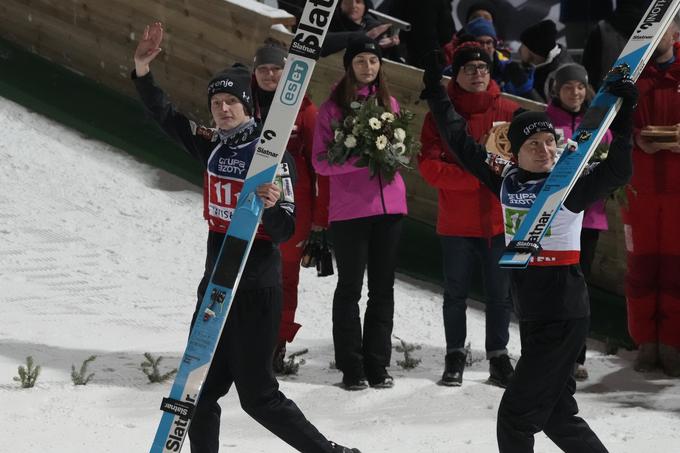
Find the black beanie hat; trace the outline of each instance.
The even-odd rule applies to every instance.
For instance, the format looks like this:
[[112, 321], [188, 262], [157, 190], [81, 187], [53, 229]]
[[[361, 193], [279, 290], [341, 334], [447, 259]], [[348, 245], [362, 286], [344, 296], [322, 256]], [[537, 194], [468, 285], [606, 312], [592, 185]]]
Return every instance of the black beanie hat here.
[[454, 50], [451, 66], [452, 74], [452, 78], [456, 78], [461, 67], [471, 61], [479, 60], [484, 62], [491, 66], [492, 62], [490, 57], [486, 51], [477, 43], [468, 41], [463, 43]]
[[284, 67], [287, 55], [287, 50], [277, 45], [265, 45], [257, 49], [254, 59], [253, 67], [256, 68], [261, 65], [270, 64], [276, 65], [280, 67]]
[[543, 57], [543, 58], [547, 58], [551, 50], [556, 46], [557, 32], [556, 24], [551, 20], [544, 20], [524, 30], [520, 36], [520, 41], [530, 50], [534, 53]]
[[577, 81], [583, 83], [586, 87], [588, 84], [588, 77], [586, 69], [582, 66], [575, 63], [560, 66], [555, 73], [554, 78], [554, 89], [555, 93], [559, 93], [560, 88], [566, 83], [570, 81]]
[[376, 41], [366, 35], [350, 40], [347, 46], [343, 59], [345, 69], [349, 68], [354, 57], [359, 54], [365, 52], [371, 53], [377, 56], [382, 64], [382, 50]]
[[215, 75], [208, 85], [208, 98], [209, 104], [213, 95], [220, 93], [227, 93], [237, 97], [244, 106], [250, 115], [253, 111], [253, 104], [251, 88], [251, 73], [248, 67], [240, 63], [236, 63], [230, 67], [224, 70]]
[[479, 10], [484, 10], [489, 12], [494, 20], [496, 15], [496, 9], [494, 5], [491, 1], [483, 0], [479, 0], [481, 1], [476, 1], [469, 6], [466, 13], [465, 23], [468, 23], [472, 14]]
[[519, 149], [530, 136], [538, 132], [551, 132], [557, 141], [558, 138], [553, 125], [550, 119], [545, 112], [525, 111], [513, 118], [508, 130], [508, 137], [511, 147], [511, 152], [515, 155], [519, 154]]

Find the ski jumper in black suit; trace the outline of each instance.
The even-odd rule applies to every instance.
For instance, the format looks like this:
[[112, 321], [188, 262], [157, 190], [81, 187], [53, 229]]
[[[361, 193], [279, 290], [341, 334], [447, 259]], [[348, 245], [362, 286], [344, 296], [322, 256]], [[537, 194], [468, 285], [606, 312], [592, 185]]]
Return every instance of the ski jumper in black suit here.
[[[278, 175], [292, 180], [283, 183], [281, 199], [272, 207], [265, 210], [247, 261], [190, 426], [189, 435], [192, 453], [218, 453], [221, 406], [216, 401], [228, 392], [233, 382], [236, 387], [243, 410], [278, 437], [299, 451], [313, 453], [333, 452], [333, 446], [304, 416], [297, 406], [280, 391], [272, 370], [272, 360], [280, 322], [282, 298], [280, 252], [277, 244], [286, 240], [294, 233], [295, 209], [292, 193], [284, 189], [287, 185], [292, 188], [294, 173], [294, 160], [286, 153]], [[175, 110], [165, 94], [154, 82], [151, 73], [139, 78], [134, 72], [132, 77], [142, 102], [152, 117], [168, 135], [180, 144], [188, 154], [200, 161], [204, 168], [204, 214], [209, 226], [205, 272], [198, 288], [196, 311], [191, 320], [195, 321], [238, 196], [249, 167], [262, 126], [252, 120], [230, 131], [218, 130], [200, 126]]]
[[[607, 158], [598, 165], [589, 167], [578, 180], [551, 225], [551, 232], [542, 239], [543, 252], [525, 269], [514, 269], [511, 273], [511, 291], [519, 322], [522, 352], [516, 366], [514, 376], [504, 394], [498, 411], [497, 436], [500, 453], [518, 453], [533, 452], [534, 434], [542, 430], [562, 451], [574, 453], [606, 452], [606, 449], [585, 421], [577, 416], [578, 408], [574, 395], [576, 385], [573, 375], [575, 361], [587, 337], [590, 316], [587, 287], [579, 265], [578, 255], [582, 213], [590, 204], [605, 197], [628, 181], [632, 174], [631, 133], [615, 134]], [[497, 159], [467, 134], [465, 121], [455, 110], [441, 84], [438, 94], [433, 87], [426, 97], [440, 134], [450, 149], [467, 169], [499, 196], [504, 210], [507, 241], [518, 222], [514, 215], [526, 213], [533, 203], [532, 194], [538, 194], [549, 173], [530, 173], [506, 161], [501, 169]]]

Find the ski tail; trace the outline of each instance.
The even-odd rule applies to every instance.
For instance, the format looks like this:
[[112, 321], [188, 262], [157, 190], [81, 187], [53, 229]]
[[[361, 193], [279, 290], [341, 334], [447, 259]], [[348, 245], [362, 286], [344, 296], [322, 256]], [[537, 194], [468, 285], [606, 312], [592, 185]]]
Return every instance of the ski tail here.
[[161, 405], [163, 413], [149, 453], [164, 453], [179, 452], [187, 435], [194, 410], [220, 338], [264, 209], [262, 201], [255, 192], [259, 185], [273, 182], [282, 159], [297, 115], [310, 80], [338, 0], [308, 0], [289, 49], [289, 54], [267, 118], [265, 122], [238, 201], [189, 338], [179, 369], [168, 398], [164, 399]]
[[613, 120], [620, 106], [620, 100], [606, 91], [610, 83], [623, 77], [629, 77], [635, 82], [652, 55], [663, 34], [680, 9], [680, 0], [655, 0], [649, 6], [623, 50], [606, 77], [579, 126], [574, 132], [571, 141], [577, 145], [564, 152], [539, 193], [534, 202], [499, 261], [500, 266], [506, 268], [525, 268], [534, 256], [532, 252], [533, 248], [521, 247], [529, 242], [539, 244], [549, 227]]

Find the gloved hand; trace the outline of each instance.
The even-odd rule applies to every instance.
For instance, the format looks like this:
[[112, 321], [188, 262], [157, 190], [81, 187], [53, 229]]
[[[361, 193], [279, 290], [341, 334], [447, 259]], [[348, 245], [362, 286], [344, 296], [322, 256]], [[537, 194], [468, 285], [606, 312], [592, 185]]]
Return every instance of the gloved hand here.
[[425, 87], [421, 92], [420, 99], [426, 99], [437, 96], [440, 93], [442, 73], [444, 68], [444, 59], [442, 53], [439, 49], [434, 49], [427, 53], [423, 58], [424, 73], [423, 80]]
[[636, 107], [639, 94], [638, 90], [634, 82], [629, 78], [623, 78], [612, 83], [607, 86], [607, 91], [613, 95], [621, 98], [622, 102], [621, 106], [616, 116], [610, 126], [610, 130], [617, 135], [628, 135], [632, 134], [633, 126], [633, 115]]

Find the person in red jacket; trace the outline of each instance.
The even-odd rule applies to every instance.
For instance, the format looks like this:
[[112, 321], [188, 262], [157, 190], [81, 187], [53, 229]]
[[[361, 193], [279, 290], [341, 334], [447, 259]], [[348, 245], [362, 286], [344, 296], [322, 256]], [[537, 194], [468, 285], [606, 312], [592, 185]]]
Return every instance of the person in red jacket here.
[[678, 24], [673, 22], [658, 45], [652, 58], [642, 73], [637, 83], [640, 94], [640, 100], [635, 117], [635, 145], [633, 155], [634, 171], [628, 194], [628, 207], [623, 209], [623, 216], [628, 268], [625, 284], [630, 335], [640, 348], [634, 366], [637, 371], [649, 371], [660, 363], [665, 373], [672, 376], [680, 376], [680, 279], [680, 185], [680, 147], [677, 142], [673, 144], [654, 143], [640, 134], [642, 128], [649, 125], [660, 126], [678, 125], [680, 118], [680, 46], [678, 39]]
[[[459, 163], [447, 149], [441, 138], [431, 113], [427, 113], [421, 133], [422, 150], [419, 159], [419, 169], [426, 182], [438, 189], [438, 209], [437, 232], [441, 239], [445, 285], [443, 312], [447, 351], [441, 384], [449, 386], [461, 386], [465, 360], [466, 318], [466, 301], [473, 270], [481, 264], [486, 295], [486, 351], [490, 364], [490, 381], [505, 388], [514, 371], [506, 348], [509, 337], [508, 329], [512, 307], [509, 295], [508, 274], [497, 265], [505, 246], [502, 214], [499, 200]], [[490, 77], [491, 58], [477, 42], [465, 42], [454, 51], [452, 66], [454, 76], [448, 86], [448, 93], [456, 109], [467, 121], [472, 137], [479, 142], [489, 131], [495, 121], [510, 121], [518, 105], [501, 97], [500, 88]]]
[[[327, 227], [328, 181], [327, 176], [318, 176], [312, 167], [311, 154], [317, 111], [316, 106], [305, 96], [296, 119], [287, 147], [288, 153], [294, 158], [297, 178], [294, 188], [294, 195], [296, 203], [296, 214], [295, 231], [292, 237], [281, 245], [283, 300], [277, 347], [274, 355], [273, 364], [274, 372], [282, 372], [287, 343], [292, 342], [301, 325], [295, 322], [295, 314], [298, 302], [298, 290], [300, 263], [304, 244], [312, 230], [318, 231]], [[256, 51], [254, 59], [254, 73], [252, 86], [255, 108], [255, 117], [264, 122], [268, 113], [285, 64], [287, 50], [275, 41], [268, 41]]]

